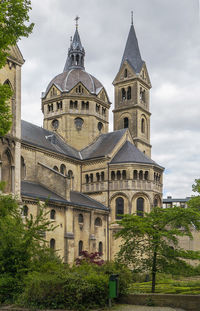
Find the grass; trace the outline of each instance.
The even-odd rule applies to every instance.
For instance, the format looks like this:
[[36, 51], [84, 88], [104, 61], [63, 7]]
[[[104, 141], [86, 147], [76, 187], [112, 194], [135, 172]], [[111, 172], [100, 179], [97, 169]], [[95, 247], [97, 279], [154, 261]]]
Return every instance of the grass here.
[[[195, 279], [185, 278], [175, 279], [171, 277], [168, 277], [164, 276], [162, 277], [158, 277], [155, 293], [176, 294], [185, 294], [200, 295], [200, 279]], [[129, 289], [130, 294], [131, 293], [151, 293], [151, 282], [135, 282], [137, 283], [132, 283]]]

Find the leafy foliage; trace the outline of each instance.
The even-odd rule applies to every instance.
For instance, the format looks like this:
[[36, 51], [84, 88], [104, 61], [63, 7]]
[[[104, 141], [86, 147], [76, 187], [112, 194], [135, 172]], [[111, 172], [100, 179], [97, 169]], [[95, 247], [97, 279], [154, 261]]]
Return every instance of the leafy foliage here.
[[[6, 59], [9, 54], [9, 47], [15, 45], [21, 37], [27, 37], [32, 31], [34, 25], [32, 23], [28, 25], [29, 19], [28, 13], [31, 8], [31, 0], [2, 0], [0, 3], [0, 70], [6, 63]], [[12, 92], [9, 86], [0, 84], [0, 135], [5, 135], [9, 130], [11, 126], [12, 117], [9, 105], [9, 101], [12, 95]]]
[[38, 261], [44, 251], [47, 252], [44, 243], [43, 232], [53, 230], [54, 228], [51, 223], [47, 218], [47, 214], [44, 206], [38, 206], [38, 214], [34, 219], [31, 215], [30, 219], [26, 218], [23, 223], [20, 209], [16, 200], [10, 195], [5, 196], [1, 194], [0, 199], [0, 276], [0, 302], [11, 299], [15, 294], [19, 293], [22, 289], [24, 276], [31, 270], [33, 265]]
[[116, 235], [116, 237], [122, 237], [122, 244], [118, 256], [118, 260], [131, 266], [134, 270], [139, 272], [144, 271], [151, 271], [152, 277], [152, 292], [155, 292], [156, 272], [171, 272], [175, 266], [179, 273], [191, 267], [185, 260], [187, 259], [194, 260], [200, 260], [200, 252], [188, 250], [185, 250], [179, 247], [179, 237], [187, 236], [192, 239], [192, 234], [191, 230], [195, 227], [199, 232], [200, 228], [200, 214], [199, 210], [192, 208], [185, 209], [180, 207], [175, 207], [164, 209], [157, 207], [153, 208], [151, 212], [145, 214], [145, 217], [141, 217], [136, 215], [126, 215], [120, 220], [116, 222], [122, 227]]

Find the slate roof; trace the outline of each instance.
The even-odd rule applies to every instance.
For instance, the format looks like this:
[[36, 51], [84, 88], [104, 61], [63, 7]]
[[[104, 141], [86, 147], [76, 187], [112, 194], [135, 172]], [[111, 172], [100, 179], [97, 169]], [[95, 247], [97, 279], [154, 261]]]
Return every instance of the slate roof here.
[[48, 200], [61, 203], [67, 203], [67, 201], [63, 198], [60, 196], [49, 190], [45, 187], [37, 183], [28, 181], [22, 181], [21, 184], [21, 195], [23, 196], [27, 196], [33, 198], [45, 200]]
[[150, 164], [158, 166], [160, 166], [150, 158], [147, 156], [142, 152], [134, 145], [128, 141], [127, 140], [124, 144], [113, 158], [111, 162], [111, 164], [120, 163], [139, 163]]
[[67, 144], [56, 134], [41, 127], [35, 125], [26, 121], [22, 120], [21, 125], [21, 138], [23, 142], [26, 142], [32, 145], [44, 148], [48, 150], [68, 156], [73, 158], [80, 159], [80, 157], [79, 152]]
[[127, 130], [128, 129], [123, 129], [105, 134], [100, 135], [96, 141], [87, 147], [82, 150], [81, 151], [82, 158], [85, 160], [87, 159], [94, 158], [102, 157], [107, 155], [111, 152]]
[[92, 207], [98, 209], [100, 209], [108, 211], [110, 210], [105, 206], [99, 202], [98, 202], [95, 200], [84, 194], [79, 192], [71, 191], [70, 194], [70, 198], [71, 202], [72, 202], [79, 205], [88, 207]]
[[93, 76], [82, 69], [77, 68], [75, 69], [67, 70], [53, 78], [47, 87], [47, 88], [43, 96], [44, 98], [53, 84], [58, 87], [58, 89], [62, 92], [68, 92], [75, 86], [80, 82], [87, 88], [90, 93], [98, 95], [99, 91], [103, 88], [103, 86], [100, 81], [99, 81]]
[[139, 73], [141, 70], [142, 66], [144, 63], [144, 61], [142, 60], [139, 48], [138, 41], [136, 35], [135, 30], [133, 25], [131, 25], [125, 48], [121, 63], [120, 67], [120, 69], [126, 59], [132, 67], [136, 73]]
[[22, 181], [21, 184], [21, 195], [26, 197], [30, 197], [35, 199], [48, 200], [52, 202], [59, 203], [63, 203], [68, 205], [71, 204], [77, 205], [81, 207], [85, 207], [90, 208], [99, 209], [107, 211], [109, 210], [107, 207], [86, 195], [82, 193], [73, 191], [70, 191], [70, 201], [65, 200], [65, 199], [51, 191], [42, 185], [34, 182], [26, 181]]
[[171, 198], [167, 198], [163, 199], [163, 203], [172, 203], [179, 202], [183, 202], [183, 203], [188, 201], [192, 198], [190, 197], [182, 198], [178, 199], [180, 198], [175, 198], [169, 197]]

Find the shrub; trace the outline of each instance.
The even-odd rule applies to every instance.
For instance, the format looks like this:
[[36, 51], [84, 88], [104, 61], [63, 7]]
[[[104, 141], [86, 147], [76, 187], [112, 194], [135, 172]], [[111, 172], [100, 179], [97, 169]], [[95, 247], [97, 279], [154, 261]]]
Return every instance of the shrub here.
[[31, 273], [27, 276], [25, 289], [19, 300], [21, 304], [27, 307], [49, 308], [53, 309], [60, 308], [66, 308], [80, 310], [98, 307], [102, 307], [107, 304], [108, 294], [108, 276], [103, 274], [99, 274], [93, 269], [88, 269], [87, 273], [82, 268], [76, 267], [77, 268], [67, 269], [65, 271], [53, 273], [41, 273], [37, 272]]

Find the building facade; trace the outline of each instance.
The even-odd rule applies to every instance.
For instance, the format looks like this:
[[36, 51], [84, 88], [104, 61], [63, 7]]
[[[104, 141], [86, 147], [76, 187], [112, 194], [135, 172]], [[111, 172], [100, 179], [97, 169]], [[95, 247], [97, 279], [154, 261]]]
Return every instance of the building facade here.
[[113, 83], [115, 89], [114, 118], [114, 132], [108, 132], [110, 103], [108, 95], [101, 82], [85, 70], [85, 51], [81, 42], [77, 25], [69, 48], [63, 72], [52, 79], [42, 94], [43, 127], [39, 127], [31, 123], [21, 120], [20, 113], [20, 69], [23, 62], [19, 49], [15, 48], [19, 60], [15, 60], [17, 69], [10, 69], [8, 64], [0, 73], [1, 83], [9, 83], [13, 88], [16, 99], [13, 103], [13, 125], [15, 129], [12, 135], [15, 144], [9, 143], [10, 133], [1, 140], [1, 179], [6, 181], [5, 193], [13, 192], [21, 197], [23, 208], [23, 216], [27, 217], [31, 214], [36, 217], [38, 210], [37, 203], [38, 199], [42, 202], [47, 200], [46, 207], [49, 211], [49, 217], [57, 226], [54, 232], [46, 232], [46, 238], [50, 246], [57, 250], [64, 262], [72, 263], [82, 250], [87, 250], [91, 252], [100, 251], [104, 260], [112, 260], [119, 248], [121, 242], [114, 237], [119, 226], [114, 222], [120, 218], [120, 214], [135, 213], [142, 216], [144, 212], [149, 212], [153, 206], [162, 206], [162, 198], [163, 168], [151, 159], [150, 128], [150, 92], [151, 84], [146, 65], [141, 56], [133, 24], [131, 24], [129, 34], [119, 70]]

